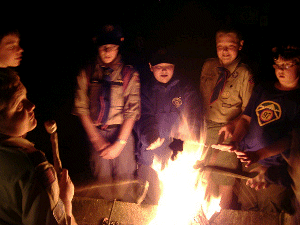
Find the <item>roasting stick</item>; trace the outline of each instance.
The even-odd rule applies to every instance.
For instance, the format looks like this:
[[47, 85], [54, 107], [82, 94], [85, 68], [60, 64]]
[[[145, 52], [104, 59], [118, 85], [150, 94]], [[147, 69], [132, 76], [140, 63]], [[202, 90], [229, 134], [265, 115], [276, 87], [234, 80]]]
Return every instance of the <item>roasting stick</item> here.
[[195, 170], [196, 169], [200, 169], [201, 172], [205, 171], [208, 172], [213, 172], [218, 173], [223, 175], [241, 179], [250, 179], [255, 177], [259, 174], [256, 172], [242, 172], [234, 171], [234, 170], [221, 167], [212, 165], [205, 165], [204, 162], [200, 161], [196, 161], [198, 162], [193, 166]]
[[57, 173], [58, 177], [60, 177], [62, 170], [62, 165], [59, 154], [58, 142], [57, 127], [56, 122], [53, 120], [49, 121], [46, 121], [44, 124], [46, 130], [50, 135], [50, 140], [52, 145], [53, 161], [54, 167]]

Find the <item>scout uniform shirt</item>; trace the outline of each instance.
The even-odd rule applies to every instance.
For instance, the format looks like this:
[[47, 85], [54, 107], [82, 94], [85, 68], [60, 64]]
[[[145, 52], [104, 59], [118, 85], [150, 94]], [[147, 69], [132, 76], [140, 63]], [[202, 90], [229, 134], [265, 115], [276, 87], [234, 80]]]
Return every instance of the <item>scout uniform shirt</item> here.
[[[111, 93], [104, 93], [109, 95], [108, 99], [109, 103], [108, 115], [106, 121], [102, 122], [97, 119], [98, 115], [94, 116], [95, 112], [95, 108], [97, 108], [97, 102], [93, 103], [91, 90], [97, 81], [101, 82], [103, 80], [104, 66], [99, 57], [93, 66], [91, 73], [88, 68], [82, 70], [77, 78], [77, 89], [75, 95], [74, 109], [73, 112], [76, 115], [90, 115], [93, 121], [96, 126], [111, 125], [119, 125], [123, 123], [124, 119], [131, 118], [139, 119], [140, 113], [140, 90], [139, 73], [132, 68], [129, 80], [127, 83], [122, 76], [124, 65], [121, 61], [120, 56], [114, 62], [110, 67], [111, 72], [109, 76], [110, 90], [103, 90]], [[101, 113], [99, 109], [99, 118]], [[126, 87], [123, 86], [126, 83]], [[99, 104], [101, 100], [99, 100]]]
[[21, 138], [10, 138], [0, 141], [0, 224], [17, 224], [40, 225], [44, 224], [53, 225], [69, 224], [69, 219], [66, 215], [63, 202], [59, 199], [59, 191], [58, 180], [54, 168], [46, 159], [42, 152], [34, 148], [33, 144], [25, 139]]
[[237, 58], [233, 63], [226, 67], [229, 71], [230, 75], [227, 79], [223, 90], [220, 94], [217, 100], [210, 104], [210, 97], [211, 97], [218, 79], [219, 77], [219, 70], [218, 68], [222, 66], [218, 58], [207, 59], [203, 66], [200, 79], [200, 90], [203, 100], [206, 119], [207, 120], [219, 123], [226, 123], [238, 117], [246, 107], [251, 95], [254, 84], [251, 72], [247, 65], [240, 62], [240, 58]]

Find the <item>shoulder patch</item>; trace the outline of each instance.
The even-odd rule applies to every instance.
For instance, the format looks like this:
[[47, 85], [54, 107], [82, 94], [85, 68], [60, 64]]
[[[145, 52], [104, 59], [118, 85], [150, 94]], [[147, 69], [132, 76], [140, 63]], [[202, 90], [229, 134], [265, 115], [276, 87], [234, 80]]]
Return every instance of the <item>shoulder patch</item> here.
[[36, 167], [37, 174], [37, 178], [42, 184], [45, 188], [47, 188], [51, 186], [56, 180], [57, 178], [55, 170], [53, 166], [47, 162], [43, 163], [42, 163]]
[[40, 179], [41, 177], [42, 184], [43, 182], [44, 187], [48, 187], [49, 186], [53, 183], [54, 183], [56, 179], [55, 172], [53, 167], [51, 167], [47, 168], [44, 172], [43, 174], [42, 172]]
[[256, 113], [259, 125], [262, 126], [263, 126], [270, 123], [280, 119], [281, 117], [282, 111], [280, 106], [278, 103], [271, 101], [265, 101], [258, 105], [258, 106], [256, 109]]

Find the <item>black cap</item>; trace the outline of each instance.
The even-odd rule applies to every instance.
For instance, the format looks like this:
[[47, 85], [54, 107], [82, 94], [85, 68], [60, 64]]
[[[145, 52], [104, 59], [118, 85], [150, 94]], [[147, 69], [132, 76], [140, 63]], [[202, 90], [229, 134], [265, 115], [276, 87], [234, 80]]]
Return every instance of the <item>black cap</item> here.
[[161, 49], [159, 50], [153, 54], [150, 60], [150, 64], [153, 66], [154, 66], [161, 63], [166, 63], [175, 64], [174, 56], [169, 53], [166, 49]]
[[96, 45], [99, 46], [110, 44], [121, 45], [121, 44], [124, 40], [122, 29], [118, 26], [116, 24], [116, 26], [109, 24], [103, 27], [98, 34], [94, 39]]

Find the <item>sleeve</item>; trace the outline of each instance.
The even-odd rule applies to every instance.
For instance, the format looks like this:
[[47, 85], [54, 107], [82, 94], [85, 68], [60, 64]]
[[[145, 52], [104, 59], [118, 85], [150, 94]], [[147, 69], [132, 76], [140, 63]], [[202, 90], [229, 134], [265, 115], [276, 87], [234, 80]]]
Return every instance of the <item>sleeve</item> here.
[[210, 62], [212, 62], [213, 61], [209, 59], [207, 60], [206, 60], [202, 67], [200, 78], [200, 88], [199, 88], [201, 96], [201, 99], [203, 103], [203, 108], [204, 106], [207, 111], [210, 104], [209, 102], [212, 91], [214, 87], [214, 84], [212, 76], [207, 75], [211, 73], [212, 73], [213, 70], [211, 65], [214, 64]]
[[[151, 101], [149, 97], [146, 93], [142, 92], [141, 99], [141, 117], [139, 121], [137, 122], [136, 127], [136, 131], [142, 144], [145, 146], [148, 146], [156, 140], [159, 136], [158, 124], [155, 115], [156, 114], [154, 105]], [[144, 88], [148, 90], [149, 87]]]
[[246, 107], [248, 103], [252, 93], [254, 86], [254, 81], [252, 73], [251, 74], [250, 70], [246, 69], [244, 73], [243, 81], [242, 84], [242, 88], [240, 89], [240, 93], [242, 100], [242, 109], [243, 111]]
[[40, 181], [36, 177], [34, 174], [30, 175], [29, 173], [25, 173], [19, 182], [22, 192], [22, 224], [27, 225], [54, 225], [58, 224], [51, 209], [50, 199], [45, 189]]
[[256, 105], [256, 101], [258, 98], [261, 92], [261, 89], [259, 85], [258, 87], [256, 87], [252, 94], [244, 111], [243, 114], [248, 116], [251, 117], [252, 117], [252, 115], [255, 111]]
[[35, 151], [27, 155], [35, 167], [32, 167], [30, 174], [24, 173], [19, 183], [22, 191], [22, 218], [23, 224], [38, 225], [48, 224], [51, 225], [66, 225], [68, 219], [66, 214], [64, 205], [59, 196], [60, 192], [57, 175], [54, 168], [46, 159], [43, 154], [39, 151]]
[[141, 111], [141, 106], [140, 87], [140, 81], [138, 72], [134, 71], [133, 74], [128, 86], [125, 91], [124, 96], [125, 97], [124, 102], [124, 119], [131, 118], [135, 118], [137, 121], [140, 117]]
[[87, 76], [85, 70], [82, 70], [77, 77], [77, 86], [75, 92], [74, 106], [73, 111], [72, 113], [75, 115], [86, 115], [90, 113], [89, 108], [88, 86], [88, 81]]

